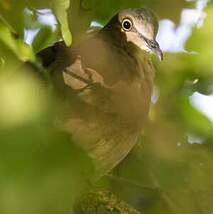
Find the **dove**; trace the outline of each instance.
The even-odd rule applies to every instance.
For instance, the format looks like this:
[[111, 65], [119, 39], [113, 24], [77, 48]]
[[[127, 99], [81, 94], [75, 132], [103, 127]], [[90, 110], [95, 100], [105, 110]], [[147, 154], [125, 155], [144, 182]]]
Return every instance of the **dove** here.
[[151, 60], [151, 55], [154, 54], [161, 60], [163, 59], [163, 54], [157, 41], [156, 37], [158, 30], [158, 21], [155, 15], [151, 10], [142, 8], [124, 9], [117, 13], [100, 31], [76, 44], [67, 47], [64, 42], [58, 42], [52, 46], [41, 51], [38, 55], [44, 67], [50, 71], [54, 86], [59, 92], [61, 99], [65, 100], [66, 106], [57, 117], [57, 124], [71, 134], [73, 141], [84, 149], [92, 159], [95, 165], [98, 178], [108, 173], [123, 160], [135, 145], [147, 121], [149, 112], [153, 88], [154, 70]]

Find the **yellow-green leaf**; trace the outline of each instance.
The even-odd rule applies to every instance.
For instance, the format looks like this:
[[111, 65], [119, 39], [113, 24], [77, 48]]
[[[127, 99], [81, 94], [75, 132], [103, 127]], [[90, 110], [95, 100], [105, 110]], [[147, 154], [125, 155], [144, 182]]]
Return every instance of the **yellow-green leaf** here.
[[21, 60], [22, 61], [33, 61], [35, 60], [35, 56], [31, 48], [23, 41], [21, 39], [15, 38], [9, 30], [4, 24], [0, 23], [0, 41], [4, 43], [8, 48], [11, 51], [17, 56], [17, 58]]
[[69, 28], [68, 17], [68, 10], [70, 7], [70, 0], [53, 0], [53, 9], [59, 22], [60, 23], [62, 36], [67, 46], [70, 46], [72, 42], [72, 36], [71, 32]]

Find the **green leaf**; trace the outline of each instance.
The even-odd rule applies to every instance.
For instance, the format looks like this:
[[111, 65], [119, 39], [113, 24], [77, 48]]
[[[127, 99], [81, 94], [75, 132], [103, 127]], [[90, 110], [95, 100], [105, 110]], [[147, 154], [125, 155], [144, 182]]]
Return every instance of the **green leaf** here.
[[207, 16], [204, 22], [204, 26], [201, 28], [194, 28], [193, 35], [187, 44], [187, 49], [191, 51], [193, 51], [197, 53], [197, 58], [194, 63], [195, 67], [201, 71], [202, 73], [206, 73], [208, 76], [213, 77], [213, 63], [212, 65], [213, 53], [212, 51], [213, 47], [212, 38], [213, 30], [212, 26], [213, 14], [213, 5], [212, 5], [207, 9], [206, 13]]
[[53, 31], [50, 26], [43, 26], [38, 33], [34, 39], [32, 45], [34, 52], [37, 53], [41, 50], [47, 47], [52, 44], [56, 41], [57, 41], [57, 36], [58, 36], [57, 32], [53, 32]]
[[1, 168], [0, 175], [0, 186], [1, 190], [0, 194], [1, 202], [0, 212], [10, 214], [29, 213], [38, 214], [52, 213], [56, 214], [67, 213], [72, 213], [72, 207], [76, 198], [86, 186], [93, 170], [91, 161], [84, 152], [71, 142], [69, 136], [45, 125], [41, 124], [37, 126], [31, 126], [15, 129], [0, 131], [0, 154], [1, 158], [0, 163]]
[[0, 23], [0, 41], [11, 51], [17, 56], [17, 58], [21, 60], [22, 61], [33, 61], [35, 60], [35, 56], [31, 48], [25, 43], [20, 39], [15, 38], [14, 36], [4, 24]]
[[187, 97], [183, 97], [179, 98], [179, 105], [181, 112], [183, 118], [185, 122], [189, 129], [199, 135], [206, 137], [212, 135], [213, 131], [213, 123], [205, 116], [200, 112], [193, 107]]
[[71, 32], [69, 28], [68, 17], [68, 10], [70, 7], [70, 0], [53, 0], [52, 5], [53, 3], [53, 9], [60, 24], [61, 28], [62, 36], [67, 46], [70, 46], [72, 43], [72, 36]]
[[50, 100], [41, 84], [37, 79], [30, 75], [30, 71], [23, 71], [19, 72], [13, 67], [14, 70], [10, 69], [9, 70], [5, 69], [7, 71], [0, 74], [0, 80], [0, 127], [17, 127], [21, 124], [26, 124], [34, 123], [43, 119], [48, 111], [48, 106]]

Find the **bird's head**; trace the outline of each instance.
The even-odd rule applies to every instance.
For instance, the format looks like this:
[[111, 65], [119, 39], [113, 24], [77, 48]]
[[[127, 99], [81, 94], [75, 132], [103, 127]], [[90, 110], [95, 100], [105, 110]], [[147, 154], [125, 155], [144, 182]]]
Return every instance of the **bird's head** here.
[[137, 8], [135, 9], [128, 9], [120, 11], [109, 23], [108, 26], [113, 26], [112, 30], [116, 29], [116, 30], [121, 32], [121, 33], [124, 37], [126, 41], [126, 42], [131, 43], [135, 45], [141, 49], [147, 52], [155, 54], [161, 61], [163, 58], [163, 54], [157, 41], [156, 42], [156, 37], [158, 30], [158, 21], [154, 13], [148, 9], [141, 8]]

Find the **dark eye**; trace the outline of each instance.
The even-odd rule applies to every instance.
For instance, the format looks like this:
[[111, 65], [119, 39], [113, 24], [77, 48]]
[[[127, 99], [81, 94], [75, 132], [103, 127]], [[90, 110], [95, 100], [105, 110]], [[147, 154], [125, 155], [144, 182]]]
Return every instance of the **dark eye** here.
[[132, 25], [133, 25], [131, 20], [129, 19], [124, 19], [122, 23], [122, 28], [126, 31], [130, 31], [132, 29]]

